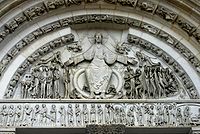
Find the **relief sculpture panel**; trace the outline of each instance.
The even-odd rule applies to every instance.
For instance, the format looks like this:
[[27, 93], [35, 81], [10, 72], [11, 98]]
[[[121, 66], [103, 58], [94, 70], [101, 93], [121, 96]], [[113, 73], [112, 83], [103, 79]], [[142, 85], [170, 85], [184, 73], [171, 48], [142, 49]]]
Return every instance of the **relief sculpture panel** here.
[[134, 103], [91, 103], [93, 104], [86, 103], [82, 104], [76, 103], [42, 103], [12, 104], [0, 104], [0, 127], [28, 127], [26, 126], [33, 127], [84, 127], [88, 125], [96, 125], [94, 124], [103, 125], [111, 125], [120, 124], [129, 127], [153, 127], [157, 126], [168, 127], [177, 127], [196, 126], [200, 126], [200, 111], [199, 104], [191, 104], [183, 103], [181, 104], [169, 102], [165, 103], [138, 103], [132, 102]]
[[[187, 98], [191, 97], [187, 93], [182, 79], [171, 67], [172, 63], [163, 61], [158, 58], [165, 54], [162, 50], [156, 47], [150, 46], [151, 53], [148, 52], [148, 44], [142, 40], [126, 35], [127, 38], [120, 42], [116, 37], [115, 41], [112, 36], [106, 32], [100, 30], [101, 32], [93, 31], [79, 38], [75, 37], [76, 41], [69, 43], [58, 49], [48, 54], [48, 45], [40, 49], [38, 51], [42, 50], [44, 56], [36, 60], [32, 61], [32, 66], [28, 67], [27, 68], [23, 75], [19, 76], [19, 81], [16, 87], [14, 98], [29, 99], [156, 99], [172, 97], [180, 99], [184, 97]], [[144, 47], [146, 45], [146, 49], [139, 47], [137, 43]], [[63, 38], [61, 42], [66, 42]]]

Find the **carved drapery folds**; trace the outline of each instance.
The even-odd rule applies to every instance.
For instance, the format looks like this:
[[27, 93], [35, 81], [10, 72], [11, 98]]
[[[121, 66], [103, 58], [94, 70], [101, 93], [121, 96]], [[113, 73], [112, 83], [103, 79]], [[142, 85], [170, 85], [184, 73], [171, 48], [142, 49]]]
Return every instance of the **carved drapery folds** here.
[[168, 68], [163, 68], [157, 64], [158, 65], [155, 64], [151, 65], [146, 65], [141, 68], [136, 69], [135, 71], [129, 67], [127, 67], [127, 69], [125, 72], [125, 82], [124, 86], [127, 91], [126, 94], [129, 99], [133, 98], [137, 99], [148, 98], [159, 98], [168, 97], [172, 96], [178, 92], [179, 87], [178, 82], [177, 80], [172, 72], [170, 72]]
[[[10, 127], [14, 128], [21, 127], [46, 127], [81, 128], [86, 127], [88, 134], [99, 133], [117, 133], [124, 134], [126, 127], [187, 127], [200, 126], [200, 106], [198, 102], [186, 103], [185, 99], [198, 99], [199, 95], [195, 86], [186, 72], [177, 61], [161, 49], [158, 45], [128, 33], [134, 29], [155, 37], [163, 41], [177, 52], [191, 64], [197, 72], [200, 72], [200, 63], [197, 57], [186, 47], [178, 40], [158, 27], [148, 24], [145, 19], [139, 20], [134, 19], [130, 16], [126, 17], [108, 14], [83, 14], [79, 15], [73, 14], [73, 16], [64, 18], [60, 17], [55, 21], [39, 28], [26, 35], [9, 50], [0, 62], [0, 76], [4, 72], [10, 63], [29, 45], [41, 37], [57, 30], [66, 28], [72, 28], [72, 34], [64, 35], [63, 30], [57, 36], [63, 35], [45, 44], [40, 44], [41, 47], [27, 57], [24, 61], [17, 69], [15, 73], [10, 80], [4, 95], [4, 100], [0, 102], [0, 127], [5, 128]], [[127, 10], [135, 9], [139, 11], [143, 11], [150, 15], [155, 15], [168, 22], [177, 26], [189, 36], [194, 37], [199, 43], [200, 39], [200, 33], [197, 27], [173, 11], [164, 6], [149, 0], [44, 0], [31, 7], [26, 9], [21, 13], [11, 19], [4, 25], [0, 29], [0, 43], [10, 34], [15, 32], [26, 23], [30, 21], [37, 21], [35, 19], [61, 8], [72, 8], [79, 5], [83, 7], [87, 10], [89, 4], [96, 4], [109, 6], [109, 4], [114, 5], [118, 10], [119, 6], [128, 7]], [[121, 27], [118, 29], [104, 29], [98, 24], [113, 24]], [[91, 25], [102, 29], [89, 29], [91, 27], [81, 28], [86, 25]], [[123, 26], [129, 30], [121, 29]]]
[[[5, 94], [5, 98], [12, 98], [14, 95], [16, 88], [16, 87], [19, 83], [19, 79], [20, 81], [20, 85], [21, 93], [20, 93], [22, 98], [38, 98], [35, 96], [37, 91], [39, 77], [38, 74], [46, 71], [45, 78], [46, 76], [47, 73], [50, 80], [52, 76], [51, 75], [54, 75], [55, 77], [59, 77], [57, 73], [59, 73], [58, 71], [60, 66], [62, 66], [60, 60], [59, 61], [60, 56], [59, 52], [55, 53], [53, 57], [50, 58], [52, 59], [43, 59], [40, 61], [39, 62], [40, 58], [48, 53], [53, 51], [55, 49], [63, 46], [64, 45], [73, 44], [74, 39], [74, 35], [70, 34], [65, 36], [64, 36], [54, 40], [43, 46], [36, 51], [30, 56], [25, 60], [15, 73], [14, 76], [10, 82], [8, 86], [8, 89]], [[25, 74], [25, 72], [37, 61], [38, 61], [38, 65], [39, 66], [36, 66], [29, 72]], [[53, 72], [48, 72], [50, 70], [55, 70], [54, 73], [54, 74], [51, 73]], [[20, 80], [20, 76], [23, 76], [23, 79]], [[52, 84], [51, 86], [49, 85], [51, 89], [52, 89]], [[31, 93], [28, 94], [29, 90]], [[41, 66], [41, 63], [45, 63], [43, 64]], [[43, 78], [39, 79], [42, 80], [42, 79]], [[56, 79], [58, 78], [53, 78]], [[45, 83], [46, 85], [46, 80]]]
[[61, 53], [57, 52], [51, 58], [43, 60], [44, 59], [40, 60], [44, 63], [39, 62], [33, 69], [30, 74], [26, 74], [24, 78], [20, 83], [21, 83], [21, 97], [24, 98], [60, 98], [61, 91], [59, 91], [60, 89], [60, 69], [62, 65], [60, 59], [60, 54]]
[[[194, 86], [185, 72], [175, 61], [159, 48], [148, 42], [135, 36], [129, 35], [127, 37], [127, 43], [116, 44], [111, 50], [107, 41], [112, 39], [108, 36], [106, 36], [102, 33], [93, 33], [95, 34], [87, 39], [88, 43], [85, 43], [74, 41], [74, 36], [71, 34], [57, 39], [39, 48], [33, 55], [29, 56], [19, 68], [11, 81], [5, 94], [5, 98], [16, 98], [18, 93], [18, 98], [29, 99], [46, 99], [44, 98], [51, 99], [67, 98], [76, 99], [109, 99], [113, 98], [124, 99], [157, 99], [169, 97], [182, 96], [186, 95], [186, 91], [190, 98], [198, 98], [198, 95]], [[62, 47], [64, 46], [67, 51], [75, 54], [75, 56], [69, 56], [68, 61], [63, 61], [62, 57], [67, 55], [58, 50], [53, 52], [53, 49]], [[130, 54], [133, 46], [137, 50]], [[81, 48], [83, 47], [89, 47], [86, 51]], [[52, 55], [48, 56], [49, 51], [54, 53]], [[161, 62], [157, 57], [162, 57]], [[120, 69], [122, 65], [124, 69]]]
[[[35, 102], [37, 103], [17, 104], [11, 104], [5, 103], [0, 105], [0, 127], [70, 127], [86, 127], [90, 133], [96, 130], [95, 128], [102, 127], [108, 128], [113, 126], [113, 131], [117, 131], [124, 132], [124, 127], [142, 127], [140, 126], [149, 127], [158, 127], [156, 126], [165, 127], [185, 127], [200, 126], [200, 111], [199, 104], [175, 103], [166, 102], [152, 103], [153, 102], [147, 103], [124, 103], [95, 103], [91, 104], [85, 103], [41, 103]], [[106, 129], [102, 130], [97, 130], [98, 131], [111, 131]]]
[[[94, 14], [90, 15], [84, 15], [66, 18], [54, 22], [44, 26], [36, 30], [29, 34], [20, 41], [12, 48], [9, 51], [3, 58], [0, 63], [0, 74], [2, 75], [4, 71], [5, 71], [7, 67], [12, 61], [20, 52], [22, 49], [29, 45], [40, 37], [50, 32], [52, 32], [61, 28], [67, 27], [72, 25], [86, 23], [114, 23], [123, 25], [127, 24], [130, 27], [135, 28], [139, 28], [144, 31], [153, 34], [153, 35], [158, 37], [167, 43], [172, 47], [176, 49], [182, 56], [188, 60], [190, 64], [194, 67], [197, 72], [200, 72], [200, 66], [198, 58], [187, 48], [181, 43], [178, 40], [171, 36], [167, 33], [147, 23], [141, 22], [141, 21], [125, 17], [109, 15], [98, 14]], [[198, 35], [197, 31], [193, 33], [198, 39]], [[77, 49], [81, 49], [78, 46], [77, 47]], [[77, 51], [76, 48], [75, 51]], [[69, 48], [70, 50], [70, 45]]]
[[[177, 63], [176, 62], [173, 58], [169, 58], [171, 57], [165, 52], [162, 52], [162, 50], [156, 46], [155, 46], [149, 42], [136, 36], [130, 35], [128, 35], [128, 42], [141, 48], [148, 51], [149, 52], [155, 55], [165, 62], [166, 63], [173, 69], [174, 73], [176, 73], [181, 79], [184, 84], [185, 82], [184, 86], [187, 90], [187, 91], [192, 98], [198, 98], [198, 94], [197, 91], [195, 91], [193, 86], [191, 86], [192, 84], [192, 82], [184, 71], [181, 66]], [[166, 39], [173, 39], [168, 36]], [[163, 70], [165, 70], [164, 67]], [[175, 83], [174, 87], [176, 85]], [[173, 43], [172, 41], [171, 43]], [[144, 57], [143, 59], [145, 59]]]

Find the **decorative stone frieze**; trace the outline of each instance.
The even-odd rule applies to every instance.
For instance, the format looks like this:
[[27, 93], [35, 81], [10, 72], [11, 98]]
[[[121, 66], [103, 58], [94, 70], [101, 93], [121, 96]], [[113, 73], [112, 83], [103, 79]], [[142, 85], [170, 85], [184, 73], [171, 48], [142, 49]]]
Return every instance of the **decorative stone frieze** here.
[[192, 33], [195, 39], [200, 43], [200, 29], [198, 29]]
[[[102, 99], [112, 99], [110, 98], [127, 99], [162, 98], [175, 96], [181, 92], [182, 88], [187, 91], [189, 97], [194, 99], [199, 98], [196, 90], [191, 80], [179, 64], [171, 57], [153, 44], [136, 36], [128, 35], [127, 38], [128, 43], [117, 44], [115, 50], [118, 54], [107, 48], [106, 44], [101, 44], [102, 42], [106, 43], [109, 38], [105, 37], [101, 34], [95, 34], [94, 37], [88, 37], [90, 44], [77, 44], [77, 42], [72, 43], [73, 37], [68, 40], [68, 35], [64, 41], [63, 37], [55, 40], [42, 47], [32, 55], [28, 57], [26, 61], [20, 66], [10, 82], [7, 90], [5, 94], [5, 98], [13, 98], [16, 89], [20, 90], [21, 98], [25, 99], [30, 98], [47, 98], [52, 99], [56, 98], [87, 99], [91, 98]], [[87, 51], [83, 52], [77, 56], [70, 57], [68, 61], [63, 62], [61, 58], [61, 52], [57, 51], [54, 55], [44, 59], [40, 56], [46, 55], [54, 49], [63, 46], [61, 42], [68, 42], [66, 46], [68, 51], [78, 52], [82, 51], [82, 46], [92, 45]], [[152, 58], [138, 50], [134, 55], [128, 55], [133, 46], [141, 48], [146, 51], [151, 53], [160, 59], [157, 61], [152, 61]], [[86, 68], [81, 66], [81, 62], [90, 62]], [[120, 63], [123, 65], [128, 66], [122, 70], [120, 66], [115, 65], [113, 64]], [[159, 60], [163, 60], [170, 68], [164, 66]], [[84, 74], [86, 79], [79, 80]], [[105, 72], [97, 76], [93, 75], [101, 72]], [[100, 83], [92, 83], [95, 81], [100, 81]], [[101, 56], [101, 51], [105, 53]], [[80, 65], [80, 70], [76, 67]], [[98, 62], [102, 62], [101, 66]], [[80, 85], [79, 81], [83, 81]], [[117, 82], [119, 86], [115, 86]], [[112, 65], [116, 66], [113, 69]], [[98, 57], [104, 57], [103, 59]], [[116, 77], [118, 79], [112, 79]]]
[[22, 49], [29, 45], [40, 37], [46, 35], [47, 33], [55, 31], [61, 28], [60, 22], [58, 21], [51, 23], [42, 27], [38, 29], [37, 29], [31, 33], [30, 33], [21, 40], [13, 47], [11, 48], [1, 61], [0, 66], [0, 74], [2, 75], [3, 72], [12, 60], [14, 60], [15, 57], [19, 54]]
[[53, 0], [47, 0], [49, 1], [44, 1], [45, 6], [47, 9], [47, 11], [55, 10], [55, 9], [65, 6], [65, 0], [55, 0], [57, 1]]
[[[91, 104], [88, 99], [88, 102], [74, 101], [76, 102], [53, 102], [49, 101], [37, 102], [26, 101], [26, 103], [16, 101], [12, 103], [6, 102], [0, 104], [0, 127], [14, 127], [21, 128], [32, 127], [32, 128], [36, 127], [45, 128], [45, 127], [52, 128], [58, 127], [73, 128], [71, 127], [80, 128], [85, 127], [89, 132], [96, 131], [92, 128], [97, 128], [101, 129], [103, 127], [113, 129], [113, 131], [124, 132], [126, 127], [165, 127], [191, 127], [200, 125], [199, 112], [200, 107], [199, 103], [173, 102], [136, 102], [132, 101], [128, 102], [100, 102], [94, 101]], [[105, 131], [109, 131], [106, 128]]]
[[[76, 5], [77, 6], [81, 4], [83, 2], [85, 2], [85, 4], [90, 3], [94, 3], [99, 1], [100, 0], [95, 0], [89, 1], [85, 0], [72, 0], [74, 1], [66, 0], [47, 0], [42, 3], [42, 2], [26, 10], [18, 16], [6, 23], [5, 27], [4, 25], [5, 30], [1, 29], [0, 33], [8, 33], [5, 31], [9, 30], [9, 34], [13, 32], [21, 25], [25, 22], [28, 21], [30, 21], [40, 16], [44, 15], [50, 11], [64, 7], [68, 7], [72, 5]], [[141, 10], [144, 11], [152, 13], [154, 13], [163, 19], [169, 22], [173, 23], [176, 21], [177, 17], [182, 19], [178, 19], [177, 22], [177, 23], [183, 31], [185, 31], [189, 36], [193, 35], [195, 37], [192, 33], [195, 31], [196, 27], [191, 24], [188, 23], [188, 20], [187, 20], [180, 16], [176, 13], [165, 7], [156, 4], [151, 1], [147, 0], [127, 0], [123, 1], [119, 0], [104, 0], [104, 2], [112, 4], [118, 4], [122, 6], [126, 6], [135, 8], [136, 7]], [[7, 34], [3, 37], [0, 36], [0, 42], [4, 40], [5, 36], [7, 36]], [[190, 30], [191, 28], [191, 32]]]
[[140, 26], [142, 30], [146, 31], [154, 35], [157, 35], [159, 32], [161, 30], [153, 26], [146, 23], [142, 22]]
[[162, 6], [158, 6], [155, 13], [159, 16], [165, 20], [169, 22], [172, 22], [173, 23], [176, 19], [178, 15], [174, 12], [167, 8]]
[[153, 13], [155, 10], [157, 6], [156, 4], [151, 1], [147, 0], [139, 0], [137, 4], [139, 8], [143, 11], [150, 12], [148, 13]]
[[[146, 32], [150, 33], [155, 36], [159, 38], [167, 43], [172, 47], [176, 49], [179, 53], [187, 59], [196, 70], [198, 73], [199, 71], [200, 63], [199, 61], [189, 49], [185, 47], [182, 43], [178, 42], [175, 38], [171, 36], [167, 33], [149, 24], [133, 19], [125, 17], [109, 15], [99, 14], [91, 14], [93, 15], [87, 14], [89, 15], [84, 15], [73, 17], [62, 19], [49, 24], [42, 27], [36, 30], [28, 35], [23, 39], [16, 44], [9, 52], [8, 54], [4, 56], [4, 57], [0, 63], [0, 73], [1, 75], [12, 60], [13, 60], [15, 56], [19, 54], [19, 51], [29, 44], [34, 41], [41, 36], [59, 29], [77, 24], [98, 23], [112, 23], [124, 25], [128, 25], [129, 27], [141, 29]], [[179, 43], [178, 44], [178, 45], [175, 44]]]
[[5, 28], [1, 28], [0, 33], [0, 42], [2, 42], [5, 38], [6, 36], [10, 34], [10, 30], [4, 27]]
[[176, 22], [180, 28], [186, 32], [188, 32], [186, 33], [190, 36], [192, 36], [192, 33], [196, 31], [197, 28], [192, 24], [188, 21], [183, 19], [183, 18], [178, 17], [178, 20], [177, 18]]
[[122, 1], [124, 0], [119, 0], [117, 1], [120, 5], [125, 6], [135, 7], [137, 2], [137, 0], [130, 0]]
[[[8, 86], [8, 90], [6, 91], [5, 96], [7, 98], [12, 98], [16, 89], [14, 88], [17, 86], [19, 79], [24, 73], [33, 63], [46, 54], [52, 51], [57, 48], [62, 46], [66, 44], [72, 43], [74, 39], [74, 36], [70, 34], [69, 34], [54, 40], [45, 45], [40, 48], [25, 60], [22, 64], [18, 69], [17, 71], [12, 78]], [[79, 50], [81, 48], [79, 47], [75, 49]], [[76, 48], [70, 48], [73, 50]]]
[[198, 98], [197, 91], [193, 90], [194, 86], [190, 86], [192, 85], [192, 82], [189, 77], [178, 63], [176, 63], [176, 61], [165, 52], [164, 52], [159, 48], [151, 43], [143, 39], [142, 39], [139, 37], [132, 35], [129, 34], [127, 39], [129, 43], [132, 43], [132, 45], [135, 45], [142, 48], [143, 49], [151, 53], [152, 53], [168, 64], [168, 65], [172, 67], [175, 73], [177, 73], [177, 74], [182, 80], [184, 84], [184, 86], [189, 90], [187, 90], [191, 97], [194, 98]]
[[28, 9], [24, 11], [24, 15], [29, 19], [27, 20], [32, 20], [39, 17], [40, 16], [41, 16], [47, 13], [47, 11], [43, 3], [42, 4], [38, 4], [32, 7], [31, 7]]
[[[166, 42], [173, 47], [174, 46], [178, 43], [178, 40], [177, 40], [173, 37], [167, 33], [161, 30], [160, 29], [158, 36], [160, 39]], [[182, 44], [182, 46], [183, 46], [183, 45]]]
[[[13, 134], [24, 131], [28, 131], [33, 128], [48, 129], [87, 130], [84, 133], [93, 134], [103, 134], [107, 133], [114, 134], [125, 134], [128, 128], [128, 133], [133, 130], [146, 128], [154, 130], [158, 128], [171, 129], [186, 129], [191, 128], [190, 134], [200, 134], [200, 105], [198, 88], [198, 82], [195, 78], [199, 78], [194, 70], [200, 73], [200, 62], [196, 56], [198, 52], [193, 53], [176, 38], [159, 28], [142, 21], [120, 15], [86, 13], [84, 15], [74, 15], [72, 11], [72, 17], [63, 18], [63, 16], [56, 17], [56, 21], [53, 20], [55, 16], [49, 21], [55, 21], [48, 24], [47, 20], [42, 21], [47, 24], [30, 33], [22, 32], [23, 38], [12, 47], [6, 54], [0, 62], [0, 73], [3, 78], [1, 84], [4, 92], [0, 94], [4, 97], [0, 101], [0, 134]], [[41, 17], [58, 9], [63, 13], [62, 9], [67, 8], [67, 10], [75, 9], [79, 6], [84, 7], [84, 11], [95, 5], [94, 8], [106, 9], [106, 6], [115, 6], [116, 10], [130, 11], [134, 10], [143, 11], [150, 15], [155, 15], [176, 26], [183, 30], [189, 36], [194, 37], [199, 42], [199, 31], [196, 26], [175, 12], [165, 7], [165, 3], [148, 0], [45, 0], [38, 2], [12, 18], [0, 29], [0, 43], [5, 39], [7, 35], [19, 32], [27, 25], [22, 25], [30, 21], [36, 22]], [[46, 38], [39, 40], [31, 51], [25, 51], [32, 48], [31, 44], [39, 38], [48, 34], [52, 34]], [[14, 60], [19, 60], [18, 66], [7, 67]], [[5, 70], [8, 77], [2, 75]], [[8, 74], [11, 69], [16, 72]], [[194, 73], [194, 78], [188, 73]], [[70, 29], [70, 34], [65, 33]], [[161, 44], [153, 44], [154, 41]], [[187, 65], [180, 65], [185, 62]], [[63, 29], [68, 27], [67, 31]], [[149, 37], [153, 39], [148, 41]], [[79, 14], [83, 12], [75, 12]], [[143, 35], [139, 37], [141, 32]], [[144, 21], [149, 20], [145, 18]]]

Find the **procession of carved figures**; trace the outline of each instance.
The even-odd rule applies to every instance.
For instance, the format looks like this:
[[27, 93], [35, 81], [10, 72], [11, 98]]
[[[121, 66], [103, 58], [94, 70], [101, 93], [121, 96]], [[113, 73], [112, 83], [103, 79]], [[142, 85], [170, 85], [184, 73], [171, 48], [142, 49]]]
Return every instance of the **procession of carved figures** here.
[[46, 104], [36, 104], [32, 105], [28, 104], [22, 105], [19, 104], [1, 105], [0, 116], [0, 126], [53, 126], [57, 126], [78, 127], [85, 126], [89, 124], [122, 124], [128, 126], [183, 126], [200, 125], [200, 108], [196, 107], [195, 113], [191, 113], [191, 106], [185, 105], [179, 106], [175, 103], [168, 103], [164, 104], [158, 103], [151, 103], [147, 104], [143, 103], [129, 104], [111, 104], [106, 104]]
[[37, 63], [37, 65], [33, 68], [32, 69], [31, 74], [26, 74], [24, 78], [21, 82], [21, 97], [24, 98], [60, 98], [61, 96], [60, 88], [61, 90], [60, 83], [60, 76], [61, 78], [60, 69], [61, 65], [60, 54], [61, 53], [57, 52], [50, 58], [46, 60], [45, 61], [41, 60], [42, 62]]
[[[117, 44], [113, 51], [106, 44], [108, 37], [104, 37], [102, 33], [95, 33], [95, 35], [89, 39], [90, 44], [89, 49], [83, 52], [82, 48], [85, 44], [68, 45], [68, 50], [74, 53], [78, 53], [77, 56], [71, 56], [67, 61], [63, 62], [61, 58], [61, 52], [57, 51], [51, 56], [40, 59], [39, 61], [30, 68], [21, 80], [19, 86], [21, 98], [63, 98], [82, 99], [86, 98], [105, 99], [115, 98], [126, 99], [143, 99], [160, 98], [171, 97], [177, 95], [182, 87], [178, 79], [170, 68], [165, 66], [156, 58], [147, 55], [141, 51], [137, 51], [130, 55], [127, 49], [124, 45], [126, 43]], [[87, 66], [83, 66], [84, 62]], [[122, 65], [123, 69], [119, 69]]]

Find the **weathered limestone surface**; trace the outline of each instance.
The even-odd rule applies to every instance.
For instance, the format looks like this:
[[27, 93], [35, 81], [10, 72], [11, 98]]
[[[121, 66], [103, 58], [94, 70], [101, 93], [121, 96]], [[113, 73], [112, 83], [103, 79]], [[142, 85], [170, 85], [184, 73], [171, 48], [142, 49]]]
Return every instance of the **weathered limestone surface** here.
[[185, 133], [200, 134], [200, 103], [199, 99], [200, 89], [200, 49], [199, 45], [200, 41], [199, 18], [199, 2], [192, 0], [185, 1], [179, 0], [175, 1], [131, 0], [57, 0], [31, 1], [18, 0], [14, 1], [8, 0], [0, 0], [0, 49], [0, 85], [1, 89], [0, 96], [0, 134], [15, 134], [20, 130], [21, 132], [33, 128], [48, 128], [85, 129], [84, 133], [92, 134], [96, 133], [101, 134], [107, 133], [120, 134], [125, 134], [132, 130], [143, 128], [155, 129], [159, 128], [170, 129], [184, 129]]

